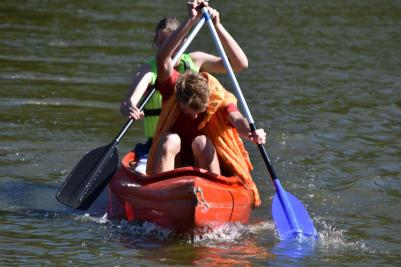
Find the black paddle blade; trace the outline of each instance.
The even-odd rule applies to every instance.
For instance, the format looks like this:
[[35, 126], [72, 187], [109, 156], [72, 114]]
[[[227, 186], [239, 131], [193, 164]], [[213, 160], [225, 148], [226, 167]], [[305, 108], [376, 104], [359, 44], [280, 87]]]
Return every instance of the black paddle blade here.
[[113, 144], [108, 144], [110, 145], [103, 146], [89, 152], [81, 159], [71, 172], [61, 187], [56, 195], [56, 199], [62, 203], [70, 207], [81, 210], [87, 210], [103, 190], [118, 167], [119, 161], [117, 150]]

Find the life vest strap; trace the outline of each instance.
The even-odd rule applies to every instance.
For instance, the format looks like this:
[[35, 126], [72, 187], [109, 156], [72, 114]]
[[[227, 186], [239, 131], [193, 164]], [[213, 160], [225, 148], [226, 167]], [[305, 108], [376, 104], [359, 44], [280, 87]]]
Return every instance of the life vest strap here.
[[144, 109], [144, 112], [145, 116], [159, 116], [161, 113], [161, 108], [157, 108], [159, 109]]

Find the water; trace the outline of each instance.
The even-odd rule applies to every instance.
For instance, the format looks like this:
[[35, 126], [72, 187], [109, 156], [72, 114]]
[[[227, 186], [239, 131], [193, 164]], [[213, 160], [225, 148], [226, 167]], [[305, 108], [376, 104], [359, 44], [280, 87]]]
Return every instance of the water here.
[[[4, 266], [21, 265], [127, 265], [178, 266], [225, 264], [229, 265], [318, 266], [398, 266], [401, 262], [400, 222], [401, 96], [401, 3], [397, 1], [241, 1], [212, 1], [220, 12], [223, 24], [241, 44], [249, 58], [250, 67], [237, 76], [257, 125], [268, 129], [269, 138], [267, 149], [284, 188], [298, 197], [307, 208], [319, 233], [318, 241], [303, 240], [293, 243], [283, 243], [278, 240], [271, 216], [271, 201], [274, 191], [256, 147], [248, 145], [255, 168], [254, 176], [264, 204], [255, 210], [250, 225], [228, 225], [207, 235], [199, 235], [194, 239], [179, 237], [154, 225], [109, 221], [104, 218], [104, 196], [86, 213], [68, 209], [54, 199], [55, 193], [72, 168], [85, 152], [110, 142], [126, 121], [119, 115], [119, 103], [126, 93], [134, 68], [154, 54], [151, 45], [155, 23], [164, 15], [186, 16], [182, 1], [120, 1], [113, 3], [106, 1], [2, 1], [0, 13], [0, 261]], [[142, 123], [136, 123], [119, 145], [120, 157], [142, 139]], [[205, 27], [190, 48], [216, 53]], [[219, 76], [225, 85], [230, 88], [227, 77]]]

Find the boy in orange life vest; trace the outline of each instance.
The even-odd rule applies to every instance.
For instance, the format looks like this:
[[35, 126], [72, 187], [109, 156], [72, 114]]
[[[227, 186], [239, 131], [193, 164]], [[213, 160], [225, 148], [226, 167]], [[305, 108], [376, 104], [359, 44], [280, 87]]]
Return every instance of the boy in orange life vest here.
[[249, 123], [236, 107], [236, 98], [222, 87], [216, 78], [207, 73], [192, 74], [188, 73], [181, 75], [173, 68], [171, 60], [172, 54], [194, 24], [201, 15], [199, 5], [208, 3], [201, 0], [188, 3], [189, 18], [181, 24], [179, 28], [172, 34], [159, 50], [157, 54], [158, 80], [156, 86], [163, 98], [163, 105], [162, 110], [148, 159], [147, 171], [150, 175], [171, 170], [177, 167], [189, 165], [197, 166], [217, 174], [221, 174], [222, 170], [238, 175], [243, 181], [254, 193], [254, 205], [259, 206], [260, 200], [257, 189], [250, 175], [252, 168], [248, 155], [239, 136], [260, 144], [264, 144], [266, 140], [266, 134], [263, 129], [259, 129], [254, 132], [250, 132]]

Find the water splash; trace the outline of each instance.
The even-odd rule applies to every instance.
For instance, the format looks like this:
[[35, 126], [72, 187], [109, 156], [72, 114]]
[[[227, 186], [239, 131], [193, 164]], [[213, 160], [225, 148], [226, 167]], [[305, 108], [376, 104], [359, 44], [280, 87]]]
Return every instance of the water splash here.
[[137, 238], [144, 239], [149, 239], [162, 241], [173, 240], [195, 245], [208, 246], [229, 242], [234, 244], [237, 243], [239, 244], [246, 239], [255, 239], [258, 237], [267, 233], [275, 234], [275, 227], [273, 221], [263, 221], [251, 224], [231, 223], [224, 224], [218, 227], [207, 227], [194, 229], [193, 231], [186, 233], [177, 233], [172, 230], [160, 227], [156, 224], [149, 222], [143, 222], [120, 220], [122, 221], [111, 220], [107, 219], [107, 213], [100, 217], [91, 215], [87, 213], [85, 214], [75, 216], [75, 221], [83, 223], [93, 223], [101, 225], [106, 225], [108, 229], [111, 233], [129, 236], [133, 239]]
[[82, 222], [82, 223], [89, 222], [94, 222], [100, 224], [104, 224], [109, 223], [109, 220], [107, 218], [107, 213], [100, 217], [92, 216], [88, 213], [83, 214], [85, 215], [77, 215], [79, 216], [75, 217], [75, 221]]
[[193, 240], [191, 240], [194, 244], [203, 245], [210, 245], [221, 242], [241, 242], [245, 239], [249, 239], [253, 237], [258, 236], [267, 232], [274, 233], [275, 227], [273, 221], [264, 221], [256, 223], [246, 225], [239, 223], [228, 223], [216, 228], [210, 229], [208, 231], [204, 231], [204, 229], [198, 229], [195, 233]]
[[352, 251], [356, 254], [366, 254], [364, 253], [375, 254], [379, 253], [374, 249], [368, 247], [363, 240], [351, 240], [346, 230], [335, 227], [334, 222], [330, 222], [330, 219], [321, 217], [315, 217], [313, 220], [316, 226], [318, 233], [318, 239], [312, 238], [302, 237], [292, 240], [281, 241], [274, 246], [271, 250], [272, 253], [278, 256], [282, 259], [284, 257], [298, 260], [310, 257], [316, 257], [319, 255], [343, 255], [345, 251]]
[[129, 222], [124, 220], [120, 221], [108, 220], [106, 214], [98, 217], [86, 214], [76, 216], [74, 220], [84, 223], [95, 223], [95, 225], [100, 225], [102, 229], [109, 233], [109, 239], [118, 239], [123, 245], [128, 247], [161, 246], [167, 242], [176, 242], [189, 245], [194, 248], [219, 250], [222, 253], [230, 254], [230, 257], [235, 257], [233, 251], [239, 251], [246, 256], [257, 254], [261, 257], [268, 258], [273, 254], [281, 258], [289, 258], [298, 260], [323, 255], [331, 255], [342, 254], [346, 251], [353, 251], [357, 254], [378, 254], [376, 250], [368, 247], [363, 240], [353, 240], [348, 236], [346, 230], [337, 228], [328, 218], [318, 217], [313, 218], [319, 235], [318, 239], [313, 238], [301, 237], [299, 239], [287, 241], [279, 241], [278, 235], [273, 221], [261, 221], [245, 225], [240, 223], [229, 223], [218, 227], [214, 227], [195, 229], [193, 232], [185, 234], [178, 234], [171, 230], [163, 228], [153, 223], [147, 222]]
[[351, 240], [351, 237], [347, 236], [348, 231], [336, 227], [329, 221], [330, 219], [320, 217], [316, 217], [314, 220], [318, 226], [319, 230], [319, 236], [317, 244], [317, 249], [324, 251], [325, 254], [329, 254], [338, 253], [339, 251], [352, 250], [358, 253], [368, 253], [375, 254], [378, 252], [376, 250], [367, 246], [363, 240]]

